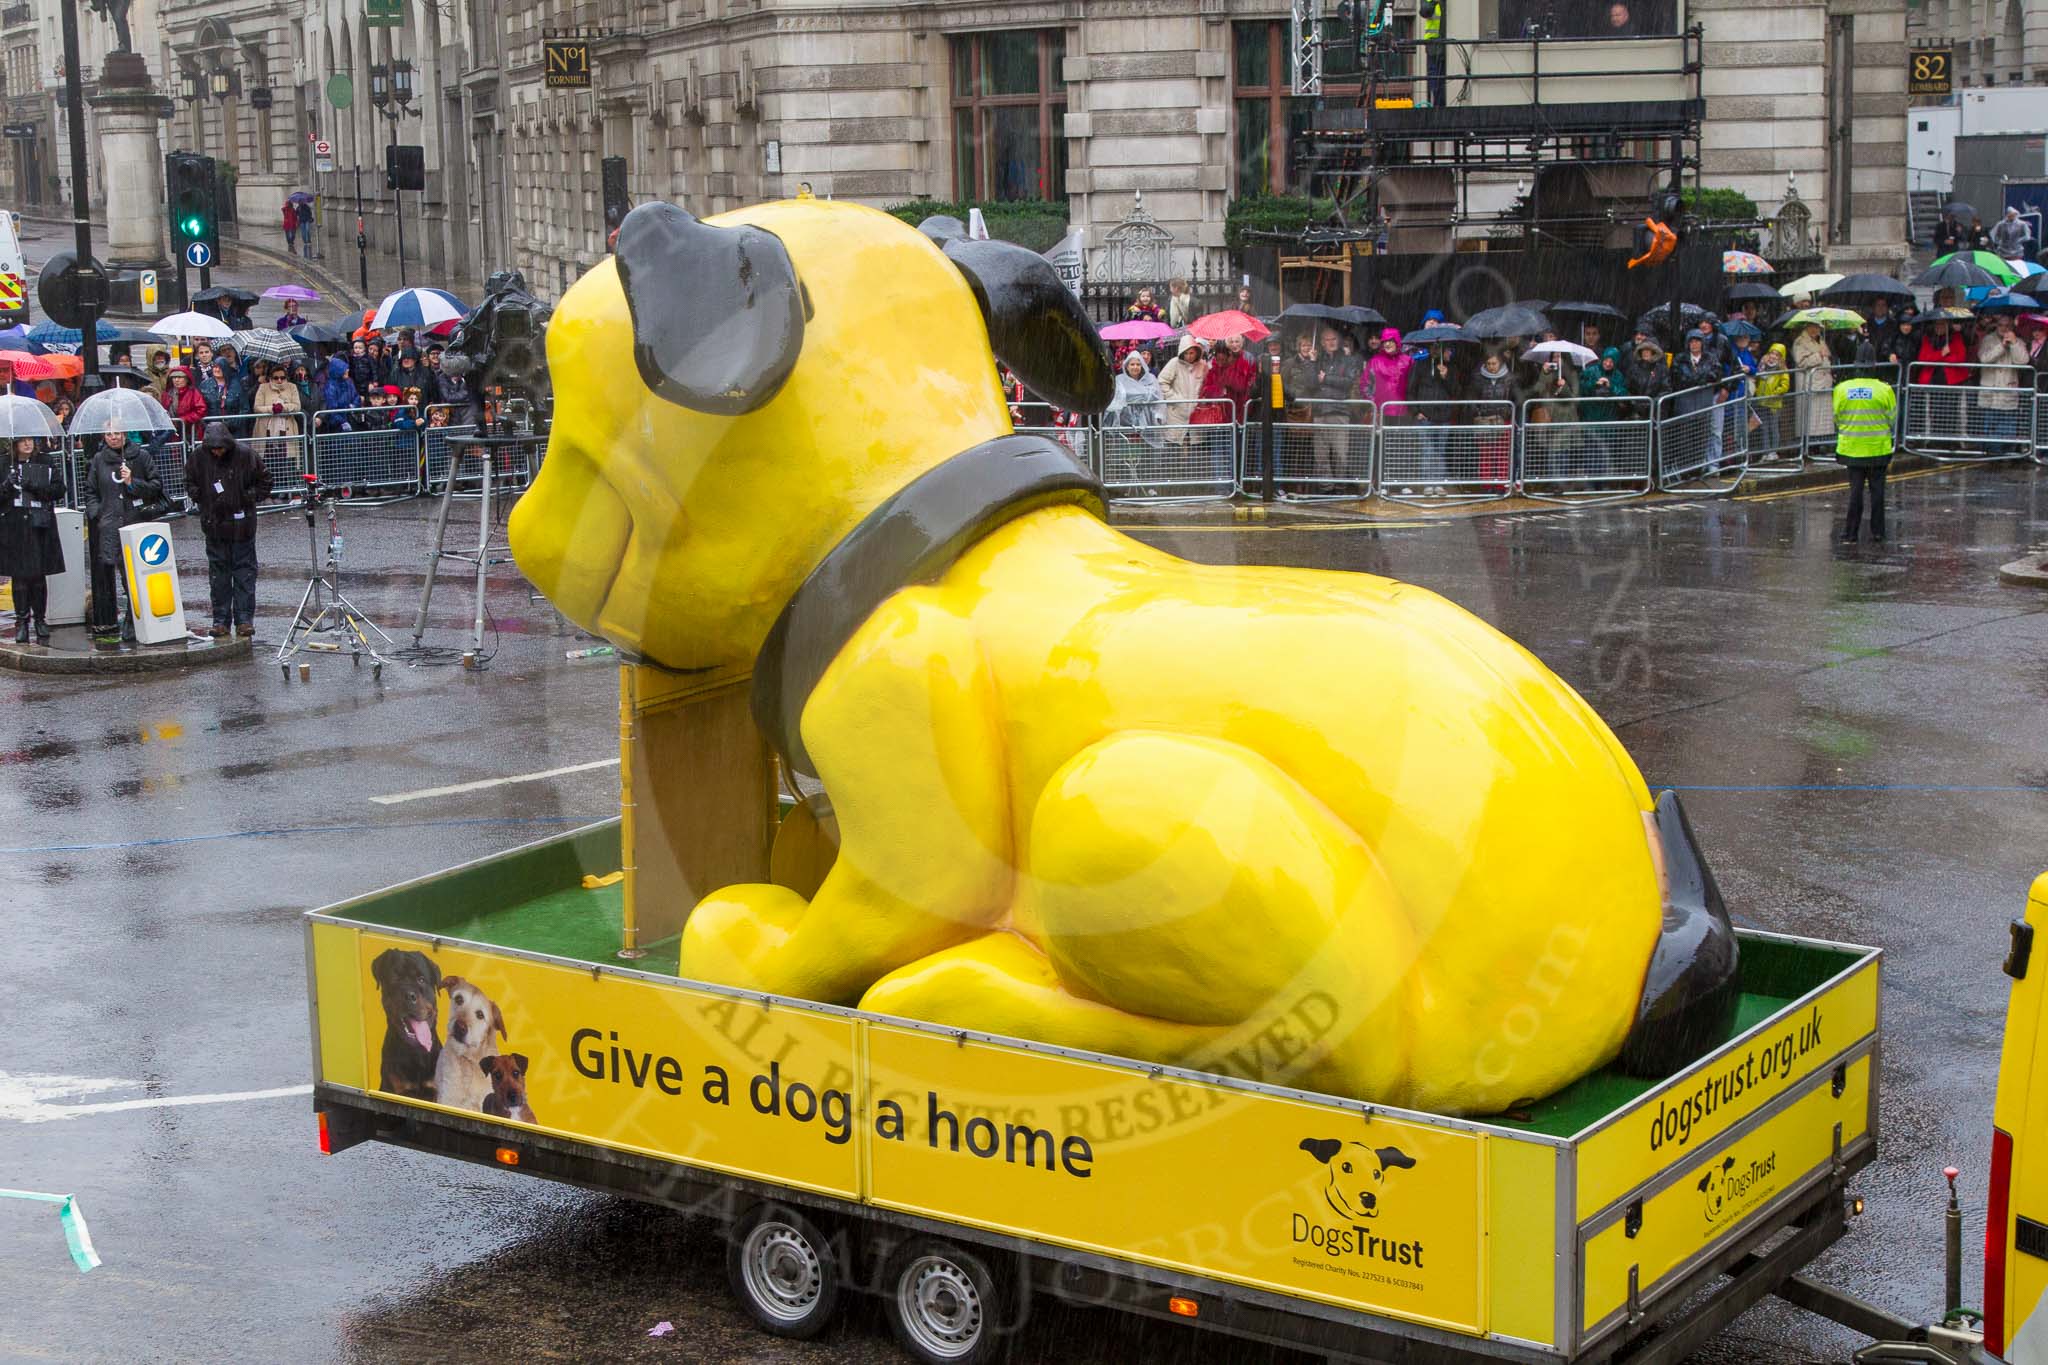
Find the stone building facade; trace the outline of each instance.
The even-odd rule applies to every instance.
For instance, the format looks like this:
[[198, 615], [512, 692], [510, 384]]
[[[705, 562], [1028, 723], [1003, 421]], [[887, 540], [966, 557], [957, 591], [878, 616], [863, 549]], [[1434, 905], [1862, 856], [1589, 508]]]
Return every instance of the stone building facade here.
[[[1298, 183], [1290, 155], [1287, 0], [876, 0], [853, 5], [787, 0], [404, 0], [399, 26], [371, 27], [361, 0], [190, 0], [164, 7], [136, 5], [136, 40], [171, 103], [165, 145], [204, 151], [234, 163], [244, 231], [271, 231], [283, 195], [296, 187], [318, 192], [329, 261], [345, 269], [359, 216], [376, 251], [397, 247], [393, 195], [383, 187], [384, 146], [394, 140], [424, 147], [426, 191], [402, 196], [409, 279], [471, 288], [499, 265], [519, 266], [538, 293], [556, 295], [605, 251], [601, 161], [622, 156], [633, 202], [666, 197], [705, 214], [798, 190], [873, 203], [1031, 198], [1063, 201], [1098, 262], [1109, 233], [1139, 202], [1175, 238], [1177, 262], [1221, 264], [1225, 210], [1234, 196]], [[1768, 215], [1795, 184], [1839, 264], [1885, 268], [1904, 255], [1905, 0], [1685, 0], [1677, 18], [1705, 28], [1703, 182], [1744, 189]], [[589, 39], [590, 87], [550, 88], [544, 75], [543, 36], [565, 29]], [[1451, 33], [1499, 31], [1505, 0], [1448, 0]], [[55, 49], [55, 0], [30, 0], [44, 71]], [[409, 68], [411, 99], [371, 100], [380, 69], [388, 91], [400, 63]], [[1327, 85], [1334, 101], [1357, 92], [1359, 76], [1338, 64]], [[331, 142], [333, 171], [317, 170], [312, 139]], [[1412, 31], [1414, 0], [1396, 0], [1397, 22]], [[104, 47], [108, 26], [87, 16], [88, 41]], [[0, 47], [17, 38], [0, 9]]]
[[2019, 0], [1924, 0], [1911, 14], [1909, 38], [1915, 43], [1952, 46], [1954, 54], [1953, 78], [1956, 88], [2014, 84], [2048, 84], [2048, 7]]

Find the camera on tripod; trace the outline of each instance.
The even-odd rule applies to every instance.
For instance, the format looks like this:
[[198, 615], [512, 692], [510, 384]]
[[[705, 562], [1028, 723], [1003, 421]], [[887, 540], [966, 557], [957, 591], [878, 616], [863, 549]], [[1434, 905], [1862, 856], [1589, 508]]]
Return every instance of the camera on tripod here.
[[495, 424], [502, 430], [509, 410], [529, 410], [543, 402], [550, 388], [545, 351], [545, 333], [550, 310], [527, 290], [522, 273], [511, 269], [494, 272], [487, 281], [484, 301], [456, 329], [443, 356], [442, 369], [449, 374], [467, 379], [471, 395], [470, 423], [481, 430], [485, 402], [493, 403], [497, 417]]

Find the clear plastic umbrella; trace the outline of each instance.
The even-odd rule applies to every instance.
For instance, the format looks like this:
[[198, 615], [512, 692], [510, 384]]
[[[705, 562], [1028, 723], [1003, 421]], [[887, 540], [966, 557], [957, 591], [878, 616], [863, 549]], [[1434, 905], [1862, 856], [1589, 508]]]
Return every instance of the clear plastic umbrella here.
[[147, 393], [135, 389], [114, 388], [99, 391], [85, 398], [73, 416], [68, 429], [73, 436], [113, 432], [170, 431], [174, 422], [159, 402]]
[[32, 397], [9, 393], [0, 396], [0, 437], [10, 441], [25, 438], [61, 440], [66, 433], [50, 408]]

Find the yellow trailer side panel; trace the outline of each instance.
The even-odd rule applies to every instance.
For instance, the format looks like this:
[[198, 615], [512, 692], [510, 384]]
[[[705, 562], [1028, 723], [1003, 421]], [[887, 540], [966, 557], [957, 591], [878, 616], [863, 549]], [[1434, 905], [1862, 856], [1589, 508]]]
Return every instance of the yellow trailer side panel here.
[[1870, 1060], [1866, 1055], [1847, 1064], [1841, 1095], [1835, 1094], [1828, 1074], [1815, 1077], [1810, 1089], [1756, 1128], [1699, 1154], [1659, 1190], [1643, 1199], [1640, 1229], [1632, 1233], [1626, 1216], [1617, 1217], [1585, 1238], [1582, 1326], [1588, 1335], [1627, 1310], [1631, 1268], [1646, 1302], [1659, 1281], [1679, 1270], [1832, 1161], [1837, 1124], [1845, 1150], [1868, 1132]]
[[1739, 1043], [1648, 1093], [1620, 1116], [1578, 1142], [1577, 1220], [1584, 1222], [1745, 1121], [1876, 1032], [1878, 1013], [1878, 964], [1874, 957], [1831, 985], [1822, 995], [1790, 1011], [1753, 1041]]
[[1486, 1331], [1481, 1217], [1485, 1199], [1484, 1145], [1501, 1139], [1274, 1096], [875, 1023], [865, 1029], [877, 1127], [870, 1149], [873, 1203], [1471, 1333]]
[[368, 1089], [363, 1040], [363, 1019], [377, 1007], [364, 1008], [356, 943], [358, 931], [341, 926], [316, 923], [311, 926], [311, 947], [318, 1033], [320, 1077], [332, 1084]]
[[1556, 1286], [1561, 1267], [1559, 1192], [1557, 1186], [1562, 1151], [1549, 1146], [1488, 1138], [1488, 1281], [1491, 1303], [1490, 1332], [1524, 1341], [1552, 1345], [1556, 1344]]
[[[405, 1028], [397, 1027], [400, 1067], [386, 1067], [383, 1049], [395, 1030], [380, 1002], [377, 961], [386, 953], [424, 953], [438, 969], [444, 1006], [454, 1009], [450, 977], [468, 983], [465, 999], [487, 1002], [469, 1026], [486, 1025], [493, 1052], [525, 1057], [524, 1086], [535, 1127], [576, 1139], [850, 1198], [859, 1198], [861, 1126], [853, 1111], [858, 1085], [854, 1019], [837, 1013], [769, 1006], [683, 985], [653, 982], [366, 932], [359, 935], [357, 977], [363, 1008], [357, 1028], [373, 1070], [371, 1091], [416, 1104], [428, 1101], [407, 1087]], [[434, 1105], [479, 1114], [495, 1089], [467, 1048], [449, 1045], [453, 1025], [442, 1019]]]
[[2026, 973], [2010, 989], [1993, 1118], [1995, 1128], [2013, 1139], [2005, 1227], [1989, 1233], [2005, 1246], [2003, 1284], [1986, 1284], [1986, 1296], [2003, 1295], [2005, 1339], [2010, 1359], [2040, 1358], [2021, 1354], [2021, 1346], [2040, 1347], [2048, 1355], [2048, 1322], [2040, 1321], [2044, 1296], [2048, 1296], [2048, 1260], [2034, 1253], [2040, 1248], [2030, 1237], [2030, 1249], [2022, 1251], [2017, 1234], [2020, 1218], [2035, 1223], [2048, 1222], [2048, 1087], [2038, 1074], [2044, 983], [2048, 981], [2048, 873], [2033, 883], [2025, 918], [2037, 932]]

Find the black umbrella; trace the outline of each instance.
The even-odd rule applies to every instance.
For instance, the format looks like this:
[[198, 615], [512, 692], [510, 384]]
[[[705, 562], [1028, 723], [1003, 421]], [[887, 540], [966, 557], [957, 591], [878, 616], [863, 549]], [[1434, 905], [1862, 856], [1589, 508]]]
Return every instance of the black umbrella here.
[[1405, 345], [1471, 344], [1479, 344], [1479, 339], [1468, 335], [1460, 326], [1441, 325], [1431, 328], [1425, 328], [1409, 333], [1401, 339]]
[[1923, 272], [1911, 282], [1914, 286], [1942, 288], [2002, 287], [2004, 282], [1973, 262], [1956, 256]]
[[212, 304], [232, 299], [238, 292], [226, 286], [215, 286], [195, 292], [191, 296], [191, 302], [195, 304]]
[[1587, 302], [1561, 302], [1550, 305], [1546, 312], [1552, 315], [1564, 315], [1606, 318], [1618, 321], [1626, 321], [1626, 315], [1619, 309], [1606, 304]]
[[1972, 218], [1978, 216], [1977, 211], [1972, 205], [1961, 201], [1952, 201], [1944, 206], [1941, 212], [1963, 218]]
[[349, 341], [352, 335], [352, 330], [342, 324], [322, 323], [307, 323], [289, 329], [287, 334], [303, 344], [324, 345], [340, 344]]
[[1349, 326], [1384, 325], [1385, 318], [1373, 309], [1356, 306], [1341, 307], [1307, 303], [1292, 304], [1275, 319], [1280, 323], [1310, 321], [1327, 321]]
[[1916, 297], [1912, 289], [1891, 277], [1873, 273], [1858, 273], [1849, 275], [1823, 290], [1817, 297], [1816, 302], [1835, 303], [1852, 303], [1881, 297], [1896, 301], [1913, 301]]
[[1523, 304], [1518, 303], [1485, 310], [1472, 316], [1462, 326], [1469, 337], [1481, 340], [1494, 340], [1515, 337], [1535, 337], [1553, 329], [1548, 318], [1542, 312]]
[[[1636, 330], [1664, 337], [1670, 324], [1670, 310], [1668, 306], [1661, 306], [1647, 311], [1636, 320]], [[1680, 327], [1686, 331], [1694, 330], [1702, 319], [1719, 324], [1720, 319], [1718, 315], [1696, 304], [1684, 303], [1680, 307]]]
[[1771, 285], [1755, 281], [1745, 281], [1730, 287], [1725, 293], [1726, 299], [1736, 302], [1751, 301], [1765, 301], [1775, 304], [1783, 303], [1783, 299], [1777, 288]]

